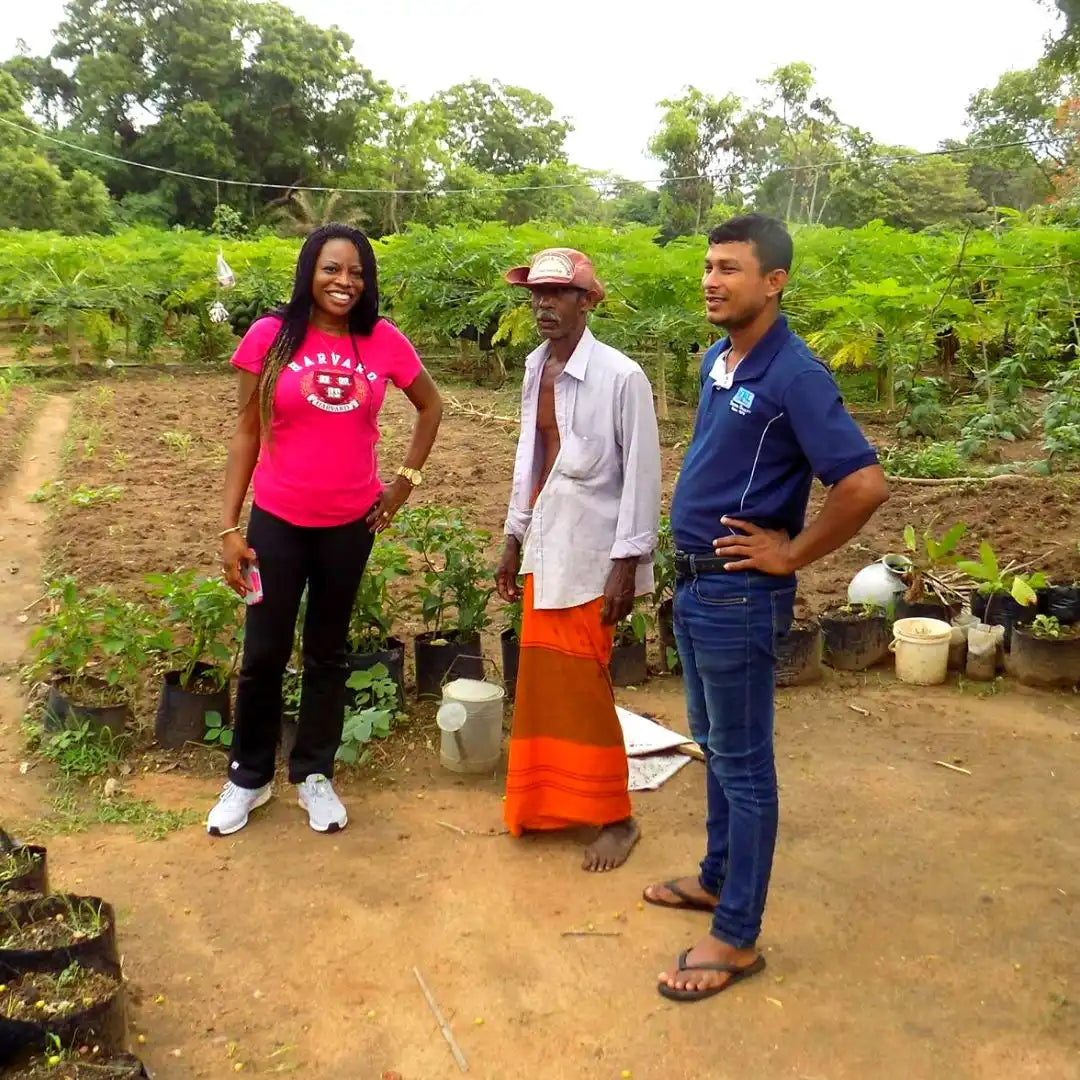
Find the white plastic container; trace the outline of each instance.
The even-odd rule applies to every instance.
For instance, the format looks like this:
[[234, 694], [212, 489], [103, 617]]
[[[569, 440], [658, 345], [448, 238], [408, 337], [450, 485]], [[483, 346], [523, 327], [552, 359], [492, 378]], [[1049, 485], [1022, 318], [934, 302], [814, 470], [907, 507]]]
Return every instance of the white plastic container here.
[[449, 770], [459, 773], [485, 773], [493, 771], [499, 763], [502, 751], [504, 688], [482, 680], [458, 679], [444, 685], [442, 703], [437, 714], [437, 721], [442, 733], [440, 759], [442, 765]]
[[892, 647], [896, 657], [896, 672], [899, 679], [906, 683], [924, 686], [942, 684], [947, 676], [952, 627], [947, 623], [939, 620], [921, 617], [897, 620], [893, 625], [894, 641]]
[[883, 608], [888, 608], [899, 600], [905, 592], [907, 587], [901, 576], [911, 568], [911, 562], [903, 556], [888, 555], [880, 560], [865, 567], [855, 575], [848, 587], [848, 604], [871, 604]]

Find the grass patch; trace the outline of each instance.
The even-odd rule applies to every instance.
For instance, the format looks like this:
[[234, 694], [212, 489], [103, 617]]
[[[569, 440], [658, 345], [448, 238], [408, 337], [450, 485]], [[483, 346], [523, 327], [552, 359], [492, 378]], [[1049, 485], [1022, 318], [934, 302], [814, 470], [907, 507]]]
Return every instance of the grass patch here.
[[160, 840], [172, 833], [199, 822], [202, 815], [193, 809], [173, 810], [160, 807], [148, 800], [121, 795], [111, 798], [81, 792], [69, 785], [62, 785], [54, 798], [52, 811], [49, 816], [36, 824], [34, 832], [47, 836], [83, 833], [94, 826], [103, 825], [125, 826], [135, 829], [139, 840]]
[[47, 732], [28, 718], [24, 718], [28, 749], [54, 764], [64, 777], [70, 779], [86, 779], [108, 773], [120, 765], [128, 746], [128, 739], [114, 735], [109, 729], [95, 726], [88, 721], [67, 727], [57, 732]]

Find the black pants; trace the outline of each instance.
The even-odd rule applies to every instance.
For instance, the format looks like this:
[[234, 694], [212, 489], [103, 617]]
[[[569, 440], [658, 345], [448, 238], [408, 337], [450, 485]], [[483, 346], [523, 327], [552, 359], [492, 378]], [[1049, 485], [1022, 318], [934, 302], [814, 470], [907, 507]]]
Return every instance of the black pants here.
[[373, 544], [373, 535], [363, 519], [339, 527], [307, 528], [289, 524], [254, 505], [246, 538], [258, 557], [265, 599], [247, 609], [243, 657], [238, 681], [234, 731], [229, 778], [240, 787], [257, 788], [272, 781], [282, 718], [284, 674], [291, 654], [300, 602], [306, 584], [308, 595], [303, 633], [303, 673], [297, 737], [289, 762], [289, 781], [298, 784], [314, 773], [331, 778], [344, 720], [348, 625], [358, 586]]

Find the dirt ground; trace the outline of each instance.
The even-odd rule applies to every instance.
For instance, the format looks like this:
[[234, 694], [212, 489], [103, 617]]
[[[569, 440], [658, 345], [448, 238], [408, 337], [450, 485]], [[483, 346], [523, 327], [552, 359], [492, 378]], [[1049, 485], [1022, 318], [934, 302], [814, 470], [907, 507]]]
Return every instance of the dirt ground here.
[[[235, 384], [228, 375], [104, 382], [83, 391], [77, 398], [64, 477], [68, 492], [80, 486], [116, 495], [79, 508], [58, 497], [47, 541], [51, 562], [84, 578], [138, 590], [146, 573], [186, 566], [214, 573], [218, 563], [219, 501], [226, 445], [235, 415]], [[902, 550], [905, 524], [942, 533], [958, 520], [969, 524], [968, 550], [974, 555], [980, 539], [988, 539], [1001, 557], [1034, 562], [1060, 582], [1080, 577], [1080, 484], [1068, 478], [1011, 477], [988, 484], [934, 486], [895, 484], [890, 501], [857, 539], [800, 575], [801, 610], [818, 612], [844, 595], [848, 581], [857, 570], [882, 554]], [[493, 535], [493, 559], [505, 515], [516, 435], [514, 424], [465, 414], [467, 408], [502, 418], [517, 415], [513, 393], [454, 388], [447, 393], [459, 407], [450, 406], [416, 500], [455, 506]], [[410, 432], [410, 409], [402, 394], [391, 394], [383, 413], [382, 463], [398, 461]], [[684, 440], [664, 449], [665, 504], [685, 449]], [[872, 436], [885, 436], [886, 428], [874, 425]]]
[[22, 444], [36, 411], [38, 399], [32, 388], [25, 386], [13, 386], [6, 398], [0, 385], [0, 486], [6, 482], [19, 461]]
[[[440, 770], [430, 729], [416, 724], [388, 768], [341, 779], [351, 826], [333, 838], [311, 833], [287, 786], [237, 837], [214, 841], [195, 825], [152, 843], [119, 826], [48, 839], [53, 885], [104, 896], [116, 905], [139, 1051], [159, 1076], [174, 1080], [291, 1072], [304, 1077], [443, 1080], [459, 1074], [412, 975], [419, 968], [443, 1009], [475, 1075], [489, 1080], [605, 1080], [630, 1074], [636, 1080], [977, 1080], [1080, 1079], [1080, 960], [1075, 946], [1080, 890], [1080, 699], [1001, 684], [909, 690], [876, 670], [778, 694], [777, 744], [782, 804], [781, 832], [765, 930], [766, 974], [716, 999], [689, 1007], [668, 1003], [655, 993], [654, 976], [706, 929], [703, 916], [638, 906], [642, 886], [693, 869], [702, 845], [702, 766], [694, 761], [659, 791], [636, 799], [644, 837], [625, 868], [605, 877], [582, 874], [576, 844], [558, 836], [516, 842], [500, 833], [500, 777], [466, 780]], [[28, 625], [19, 621], [38, 592], [42, 562], [137, 590], [143, 574], [181, 564], [214, 570], [222, 450], [232, 409], [227, 379], [126, 383], [82, 392], [60, 453], [70, 398], [47, 401], [1, 508], [15, 522], [2, 547], [21, 569], [0, 587], [0, 629], [9, 666]], [[873, 554], [896, 548], [902, 524], [963, 519], [1008, 555], [1038, 554], [1060, 541], [1054, 573], [1075, 575], [1076, 502], [1062, 488], [1031, 480], [950, 495], [947, 489], [902, 489], [857, 544], [803, 578], [804, 600], [817, 609]], [[512, 428], [458, 415], [447, 419], [424, 497], [458, 505], [495, 532], [501, 519], [513, 446]], [[0, 678], [0, 820], [26, 833], [49, 807], [48, 770], [40, 764], [25, 773], [17, 682]], [[170, 808], [208, 808], [216, 794], [216, 779], [151, 764], [122, 782], [131, 793]], [[686, 729], [678, 680], [656, 677], [639, 690], [620, 692], [622, 703]], [[77, 509], [59, 497], [43, 505], [25, 501], [58, 468], [67, 486], [122, 487], [115, 500]], [[395, 405], [387, 413], [385, 462], [407, 436], [406, 413]], [[168, 431], [192, 435], [186, 451], [158, 441]], [[458, 400], [491, 409], [491, 396], [461, 391]], [[618, 936], [563, 936], [589, 926]]]

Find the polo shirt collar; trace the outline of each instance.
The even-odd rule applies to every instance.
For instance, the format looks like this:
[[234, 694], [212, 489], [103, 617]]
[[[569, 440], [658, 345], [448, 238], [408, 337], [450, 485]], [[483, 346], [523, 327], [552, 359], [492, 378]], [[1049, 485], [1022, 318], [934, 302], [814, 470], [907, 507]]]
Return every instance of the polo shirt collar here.
[[[570, 358], [564, 368], [564, 372], [578, 381], [584, 381], [590, 357], [596, 340], [590, 329], [586, 327], [583, 334]], [[546, 342], [528, 355], [526, 363], [530, 368], [545, 362], [550, 350], [550, 343]]]
[[[762, 337], [736, 367], [733, 373], [733, 382], [745, 381], [761, 376], [791, 335], [786, 317], [781, 313]], [[730, 338], [725, 338], [721, 343], [718, 355], [721, 355], [731, 347]]]

